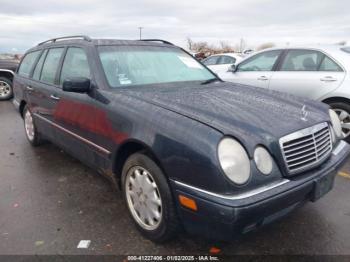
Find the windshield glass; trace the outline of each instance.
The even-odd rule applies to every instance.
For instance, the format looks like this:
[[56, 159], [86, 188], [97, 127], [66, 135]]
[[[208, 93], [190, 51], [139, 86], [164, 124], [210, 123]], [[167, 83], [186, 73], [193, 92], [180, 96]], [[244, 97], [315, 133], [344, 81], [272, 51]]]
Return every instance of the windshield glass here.
[[152, 84], [189, 81], [206, 81], [216, 77], [204, 67], [189, 55], [179, 49], [175, 48], [148, 46], [99, 46], [98, 49], [100, 58], [105, 74], [110, 86], [114, 88], [128, 86]]

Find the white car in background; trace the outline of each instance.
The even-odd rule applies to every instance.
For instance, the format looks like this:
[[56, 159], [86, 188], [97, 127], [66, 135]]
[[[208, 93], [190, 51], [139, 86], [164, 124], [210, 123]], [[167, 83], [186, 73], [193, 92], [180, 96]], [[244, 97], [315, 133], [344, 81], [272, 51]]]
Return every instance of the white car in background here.
[[278, 48], [268, 49], [254, 54], [246, 58], [239, 63], [233, 66], [227, 71], [221, 71], [218, 74], [223, 80], [285, 92], [324, 102], [328, 104], [337, 112], [342, 124], [343, 135], [347, 138], [346, 140], [350, 143], [350, 77], [349, 73], [350, 69], [350, 47], [338, 46], [334, 45], [332, 46], [323, 46], [299, 48]]
[[241, 54], [233, 53], [221, 53], [223, 54], [218, 54], [212, 55], [201, 61], [203, 63], [215, 73], [218, 74], [223, 72], [227, 72], [227, 71], [230, 67], [231, 66], [239, 62], [244, 58]]

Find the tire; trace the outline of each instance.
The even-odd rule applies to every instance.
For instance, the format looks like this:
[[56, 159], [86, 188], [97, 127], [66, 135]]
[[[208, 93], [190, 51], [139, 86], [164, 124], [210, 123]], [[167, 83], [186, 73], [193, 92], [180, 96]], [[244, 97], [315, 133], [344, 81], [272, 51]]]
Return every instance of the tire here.
[[0, 77], [0, 101], [7, 100], [11, 99], [13, 96], [13, 92], [12, 83], [10, 79], [4, 77]]
[[[346, 103], [342, 102], [330, 102], [332, 103], [328, 103], [331, 107], [338, 115], [340, 119], [343, 129], [344, 140], [350, 143], [350, 105]], [[349, 125], [344, 125], [347, 124]]]
[[[180, 229], [180, 225], [171, 191], [166, 178], [161, 170], [153, 160], [144, 154], [137, 153], [130, 156], [126, 161], [123, 167], [122, 174], [122, 187], [124, 199], [130, 215], [136, 226], [143, 236], [155, 242], [163, 242], [174, 238], [178, 233]], [[142, 185], [140, 186], [140, 181], [142, 181]], [[150, 216], [146, 218], [145, 214]]]
[[43, 138], [42, 140], [41, 136], [37, 130], [33, 116], [31, 112], [27, 106], [25, 106], [23, 113], [24, 127], [26, 136], [31, 145], [36, 147], [37, 146], [41, 145], [43, 142]]

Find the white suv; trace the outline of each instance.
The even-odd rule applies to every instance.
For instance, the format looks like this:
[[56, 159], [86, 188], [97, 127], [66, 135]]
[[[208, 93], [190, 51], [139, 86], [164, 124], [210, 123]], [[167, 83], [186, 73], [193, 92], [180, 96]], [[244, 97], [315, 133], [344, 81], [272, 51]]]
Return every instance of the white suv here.
[[296, 95], [305, 97], [327, 103], [337, 112], [342, 124], [343, 135], [350, 141], [350, 77], [347, 71], [350, 71], [350, 47], [338, 46], [318, 46], [313, 48], [280, 48], [268, 49], [255, 54], [244, 59], [235, 66], [234, 64], [228, 71], [218, 73], [223, 80], [238, 83], [266, 88], [290, 93]]

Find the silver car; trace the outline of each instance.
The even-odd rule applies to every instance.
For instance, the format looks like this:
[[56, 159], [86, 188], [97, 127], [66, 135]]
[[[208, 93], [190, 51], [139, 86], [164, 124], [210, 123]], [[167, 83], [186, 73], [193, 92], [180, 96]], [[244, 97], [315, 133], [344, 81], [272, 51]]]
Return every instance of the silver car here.
[[322, 46], [302, 48], [281, 48], [267, 49], [246, 58], [236, 65], [234, 65], [227, 71], [217, 73], [223, 80], [228, 81], [286, 92], [299, 96], [301, 96], [327, 103], [336, 111], [341, 121], [343, 134], [350, 143], [350, 76], [348, 72], [350, 69], [350, 47], [338, 46]]

